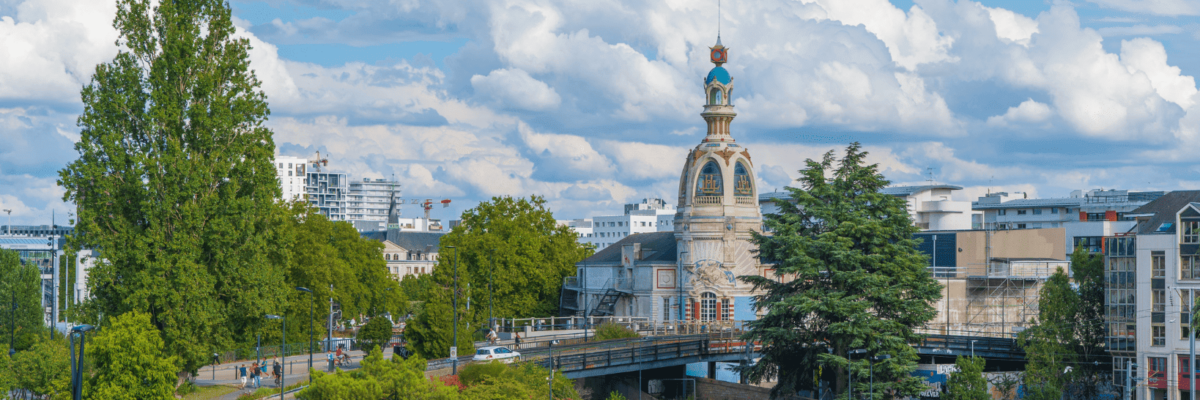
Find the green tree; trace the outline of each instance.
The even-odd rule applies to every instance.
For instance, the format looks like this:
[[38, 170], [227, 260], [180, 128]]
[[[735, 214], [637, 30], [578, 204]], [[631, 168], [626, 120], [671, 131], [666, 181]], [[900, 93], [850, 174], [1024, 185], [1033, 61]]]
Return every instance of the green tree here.
[[9, 356], [7, 351], [0, 353], [0, 394], [8, 393], [16, 387], [16, 381], [12, 367], [12, 360]]
[[[453, 341], [453, 309], [451, 299], [451, 286], [434, 288], [430, 293], [431, 297], [424, 303], [419, 314], [408, 321], [405, 330], [405, 338], [408, 342], [408, 348], [422, 357], [428, 359], [436, 359], [449, 357], [450, 346]], [[474, 350], [474, 341], [471, 321], [476, 321], [471, 313], [480, 309], [466, 310], [465, 301], [460, 300], [458, 306], [458, 337], [457, 346], [459, 355], [473, 354]]]
[[[28, 349], [48, 333], [43, 322], [43, 312], [41, 306], [41, 281], [39, 269], [34, 264], [22, 265], [16, 251], [0, 249], [0, 302], [3, 306], [0, 321], [0, 333], [7, 337], [12, 331], [16, 339], [14, 348], [19, 351]], [[8, 347], [6, 342], [3, 353], [7, 354]], [[4, 336], [5, 342], [10, 339]]]
[[988, 392], [988, 383], [983, 374], [986, 360], [981, 357], [969, 357], [957, 356], [956, 363], [957, 371], [951, 374], [947, 383], [948, 400], [990, 400], [991, 396]]
[[1073, 288], [1065, 272], [1060, 267], [1045, 283], [1039, 293], [1039, 315], [1033, 322], [1031, 327], [1020, 334], [1019, 343], [1025, 350], [1027, 362], [1023, 378], [1027, 400], [1046, 400], [1061, 399], [1066, 383], [1066, 367], [1075, 363], [1078, 358], [1079, 341], [1076, 335], [1079, 296]]
[[175, 354], [181, 380], [205, 364], [214, 350], [229, 348], [233, 342], [247, 343], [264, 323], [262, 315], [277, 311], [287, 298], [284, 271], [270, 256], [278, 241], [271, 231], [284, 215], [275, 202], [280, 193], [272, 161], [274, 145], [271, 131], [264, 126], [270, 110], [248, 59], [249, 40], [236, 37], [230, 10], [222, 0], [188, 0], [184, 1], [118, 0], [115, 22], [121, 49], [111, 62], [100, 64], [81, 93], [84, 109], [78, 120], [80, 139], [75, 145], [79, 158], [60, 171], [59, 184], [65, 189], [64, 200], [77, 204], [79, 212], [72, 248], [103, 248], [102, 256], [90, 273], [89, 285], [98, 315], [115, 316], [131, 311], [147, 312], [162, 335], [167, 354]]
[[[465, 399], [498, 400], [533, 398], [541, 398], [546, 395], [548, 370], [532, 363], [523, 363], [512, 365], [494, 362], [485, 364], [472, 364], [462, 369], [460, 377], [463, 383], [468, 386], [462, 393]], [[559, 372], [555, 371], [553, 381], [549, 388], [554, 399], [580, 399], [571, 380], [566, 378]], [[478, 369], [478, 373], [468, 372]]]
[[374, 348], [362, 362], [362, 368], [352, 371], [341, 371], [331, 374], [327, 374], [314, 370], [314, 383], [297, 394], [297, 398], [304, 400], [366, 399], [413, 400], [454, 400], [460, 398], [457, 389], [433, 381], [425, 377], [426, 360], [416, 357], [410, 357], [407, 361], [396, 358], [385, 360], [380, 350]]
[[593, 254], [590, 249], [578, 243], [576, 235], [564, 226], [558, 226], [543, 197], [515, 198], [506, 196], [492, 198], [490, 202], [483, 202], [462, 214], [462, 223], [440, 239], [439, 261], [433, 272], [434, 282], [445, 287], [452, 281], [455, 252], [447, 247], [453, 246], [457, 248], [459, 284], [474, 305], [478, 305], [486, 318], [489, 276], [493, 279], [493, 298], [495, 316], [508, 318], [543, 317], [557, 314], [561, 287], [564, 277], [575, 275], [575, 263]]
[[[887, 353], [891, 358], [875, 365], [875, 397], [887, 392], [897, 395], [914, 395], [924, 387], [920, 379], [910, 375], [919, 357], [909, 344], [921, 338], [912, 331], [933, 318], [936, 312], [930, 303], [940, 298], [940, 285], [929, 276], [926, 258], [916, 250], [915, 231], [903, 199], [878, 192], [889, 183], [878, 171], [878, 165], [866, 165], [859, 143], [850, 144], [841, 160], [836, 160], [832, 150], [820, 161], [808, 160], [799, 180], [803, 188], [789, 188], [792, 201], [779, 201], [780, 213], [766, 216], [765, 224], [774, 235], [753, 235], [763, 260], [775, 265], [775, 276], [744, 276], [739, 279], [754, 285], [756, 310], [766, 313], [760, 319], [750, 322], [744, 338], [763, 342], [762, 361], [748, 368], [749, 378], [757, 382], [777, 372], [778, 384], [771, 390], [774, 396], [815, 389], [814, 375], [824, 372], [821, 378], [835, 382], [838, 393], [847, 391], [847, 373], [855, 373], [855, 393], [867, 392], [868, 357]], [[850, 359], [850, 350], [865, 349], [867, 354]]]
[[174, 368], [175, 360], [163, 354], [164, 345], [159, 333], [154, 327], [148, 314], [135, 311], [110, 319], [109, 325], [99, 330], [86, 346], [87, 356], [96, 367], [94, 373], [88, 380], [88, 393], [90, 399], [174, 399], [175, 379]]
[[358, 334], [358, 340], [363, 344], [362, 348], [369, 351], [379, 346], [385, 346], [391, 338], [393, 334], [391, 322], [386, 318], [381, 316], [373, 318], [361, 328]]
[[70, 381], [70, 368], [68, 348], [66, 341], [59, 335], [56, 340], [47, 340], [39, 341], [27, 350], [16, 353], [11, 362], [15, 387], [28, 390], [35, 395], [52, 400], [67, 399], [71, 397], [68, 389]]
[[1075, 313], [1074, 323], [1079, 361], [1068, 376], [1072, 396], [1081, 399], [1093, 399], [1101, 396], [1101, 387], [1111, 373], [1112, 357], [1105, 347], [1106, 338], [1105, 319], [1105, 290], [1104, 263], [1102, 254], [1087, 252], [1083, 246], [1077, 246], [1070, 257], [1071, 261], [1070, 267], [1078, 287], [1078, 306]]
[[[290, 203], [290, 217], [279, 229], [282, 251], [280, 263], [287, 266], [287, 287], [306, 287], [314, 292], [311, 299], [307, 293], [289, 290], [287, 312], [289, 323], [289, 337], [308, 337], [311, 301], [317, 303], [311, 314], [316, 321], [316, 337], [321, 338], [325, 330], [321, 328], [329, 313], [326, 301], [331, 297], [340, 305], [343, 319], [359, 319], [360, 314], [372, 317], [387, 312], [399, 317], [407, 310], [407, 301], [399, 285], [389, 273], [382, 252], [382, 243], [361, 236], [350, 223], [331, 221], [305, 202]], [[264, 337], [278, 339], [278, 332], [264, 332]]]

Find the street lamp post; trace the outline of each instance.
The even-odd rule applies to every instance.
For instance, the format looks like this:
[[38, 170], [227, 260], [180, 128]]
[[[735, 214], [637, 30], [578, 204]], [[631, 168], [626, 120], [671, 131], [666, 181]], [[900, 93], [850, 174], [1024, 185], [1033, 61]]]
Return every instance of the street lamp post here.
[[6, 226], [6, 234], [11, 235], [11, 215], [12, 209], [3, 209], [2, 211], [6, 213], [8, 217], [8, 223]]
[[457, 324], [458, 320], [457, 305], [458, 292], [457, 255], [457, 248], [454, 246], [446, 246], [450, 249], [454, 249], [453, 278], [454, 279], [453, 286], [452, 300], [453, 314], [452, 328], [453, 336], [453, 341], [451, 345], [452, 371], [452, 375], [457, 375], [457, 366], [458, 362], [457, 353]]
[[873, 362], [886, 360], [892, 357], [889, 355], [881, 355], [873, 357], [869, 360], [870, 367], [869, 371], [870, 379], [869, 389], [871, 398], [874, 399], [873, 382]]
[[[286, 320], [284, 316], [269, 314], [265, 316], [268, 319], [276, 319], [281, 320], [282, 330], [282, 340], [281, 353], [285, 352], [286, 346]], [[284, 396], [284, 389], [286, 386], [286, 381], [285, 374], [280, 374], [281, 383], [280, 386], [280, 399], [282, 400]]]
[[72, 367], [72, 374], [71, 378], [72, 386], [72, 396], [73, 400], [80, 400], [82, 397], [82, 375], [81, 370], [84, 353], [85, 333], [94, 329], [93, 325], [80, 325], [71, 329], [72, 343], [72, 354], [74, 351], [73, 339], [76, 334], [79, 336], [79, 351], [77, 357], [72, 357], [75, 364]]
[[495, 249], [494, 248], [489, 251], [490, 259], [490, 266], [488, 287], [489, 301], [489, 324], [488, 328], [494, 330], [494, 313], [493, 290], [494, 260], [494, 253]]
[[848, 395], [848, 399], [853, 399], [853, 379], [854, 375], [852, 369], [851, 355], [858, 354], [865, 354], [867, 350], [863, 349], [857, 349], [849, 351], [847, 356], [848, 362], [848, 372], [849, 378]]
[[[314, 326], [313, 311], [315, 307], [315, 299], [312, 290], [302, 287], [296, 287], [296, 290], [310, 294], [310, 324], [309, 363], [308, 367], [311, 371], [313, 367], [313, 353], [314, 341], [313, 336]], [[313, 378], [311, 372], [309, 375], [311, 384]], [[284, 360], [286, 360], [286, 356], [284, 356]]]

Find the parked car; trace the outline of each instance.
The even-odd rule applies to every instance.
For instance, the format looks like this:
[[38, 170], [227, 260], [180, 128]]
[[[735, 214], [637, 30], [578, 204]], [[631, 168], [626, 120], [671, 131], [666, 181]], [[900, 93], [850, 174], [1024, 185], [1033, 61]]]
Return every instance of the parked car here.
[[503, 346], [489, 346], [477, 349], [476, 353], [473, 358], [473, 361], [482, 361], [499, 360], [506, 363], [510, 363], [515, 360], [520, 360], [521, 354]]

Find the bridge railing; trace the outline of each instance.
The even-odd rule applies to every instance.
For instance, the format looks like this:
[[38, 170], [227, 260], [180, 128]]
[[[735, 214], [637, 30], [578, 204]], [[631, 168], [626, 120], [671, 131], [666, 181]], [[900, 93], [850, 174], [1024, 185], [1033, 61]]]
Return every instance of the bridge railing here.
[[496, 320], [499, 332], [507, 333], [518, 332], [525, 335], [527, 326], [529, 332], [557, 331], [572, 330], [593, 329], [604, 323], [614, 323], [635, 331], [646, 331], [653, 325], [649, 317], [605, 316], [592, 316], [588, 317], [576, 316], [572, 317], [514, 318], [500, 318]]

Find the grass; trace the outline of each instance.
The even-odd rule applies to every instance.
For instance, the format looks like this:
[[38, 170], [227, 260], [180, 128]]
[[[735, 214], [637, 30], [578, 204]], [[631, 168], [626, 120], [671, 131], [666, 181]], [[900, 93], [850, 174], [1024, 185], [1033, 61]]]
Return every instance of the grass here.
[[182, 397], [183, 400], [208, 400], [215, 399], [230, 393], [236, 391], [236, 388], [229, 386], [210, 386], [206, 387], [197, 387], [195, 392], [190, 393]]

